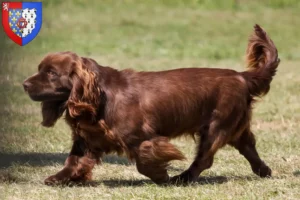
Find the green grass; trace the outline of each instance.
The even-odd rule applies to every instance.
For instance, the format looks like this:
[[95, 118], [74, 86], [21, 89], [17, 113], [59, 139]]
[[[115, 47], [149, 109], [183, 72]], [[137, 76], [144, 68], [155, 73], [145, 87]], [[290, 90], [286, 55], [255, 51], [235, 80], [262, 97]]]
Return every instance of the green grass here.
[[[300, 199], [300, 102], [300, 45], [299, 41], [300, 29], [299, 13], [300, 9], [299, 0], [250, 1], [240, 0], [217, 1], [202, 0], [176, 1], [168, 0], [162, 1], [154, 0], [100, 1], [92, 0], [87, 4], [84, 0], [69, 1], [44, 1], [43, 26], [38, 36], [30, 43], [24, 47], [19, 47], [11, 41], [0, 30], [0, 189], [0, 199], [166, 199]], [[253, 174], [247, 161], [234, 149], [227, 147], [218, 152], [212, 168], [204, 172], [197, 183], [185, 187], [171, 186], [164, 187], [155, 185], [145, 177], [139, 174], [133, 165], [125, 159], [113, 155], [105, 157], [102, 165], [94, 169], [94, 180], [89, 186], [57, 187], [48, 187], [43, 184], [44, 179], [61, 169], [71, 146], [71, 135], [69, 129], [61, 119], [54, 128], [46, 129], [40, 125], [41, 117], [39, 103], [31, 101], [20, 85], [25, 78], [36, 72], [38, 64], [45, 54], [49, 52], [70, 50], [95, 59], [102, 65], [108, 65], [118, 69], [131, 68], [138, 70], [159, 70], [183, 67], [209, 67], [230, 68], [242, 71], [244, 67], [243, 59], [248, 37], [255, 22], [265, 28], [277, 46], [282, 63], [272, 84], [270, 93], [256, 104], [254, 112], [253, 127], [257, 137], [257, 147], [261, 156], [272, 169], [274, 176], [269, 179], [261, 179]], [[181, 138], [173, 141], [185, 154], [188, 160], [180, 162], [172, 162], [169, 173], [174, 176], [187, 168], [193, 159], [195, 145], [193, 141]]]

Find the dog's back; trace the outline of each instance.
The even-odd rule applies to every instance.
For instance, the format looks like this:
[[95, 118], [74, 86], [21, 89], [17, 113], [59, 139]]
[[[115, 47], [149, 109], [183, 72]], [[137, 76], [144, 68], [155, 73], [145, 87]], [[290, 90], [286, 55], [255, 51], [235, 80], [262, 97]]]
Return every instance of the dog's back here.
[[255, 97], [265, 94], [269, 89], [272, 78], [275, 74], [276, 68], [279, 62], [277, 58], [277, 50], [273, 43], [266, 34], [259, 26], [255, 26], [255, 32], [251, 37], [249, 41], [247, 56], [249, 71], [243, 72], [238, 72], [228, 69], [202, 68], [185, 68], [155, 72], [131, 72], [130, 76], [125, 70], [127, 87], [123, 93], [124, 98], [120, 98], [123, 103], [125, 98], [131, 98], [127, 102], [131, 102], [133, 109], [129, 114], [135, 113], [141, 117], [147, 132], [151, 131], [156, 134], [173, 137], [186, 133], [193, 133], [198, 132], [204, 127], [208, 127], [215, 117], [231, 129], [227, 136], [226, 140], [230, 141], [230, 138], [238, 138], [242, 131], [247, 128], [251, 117], [251, 105]]

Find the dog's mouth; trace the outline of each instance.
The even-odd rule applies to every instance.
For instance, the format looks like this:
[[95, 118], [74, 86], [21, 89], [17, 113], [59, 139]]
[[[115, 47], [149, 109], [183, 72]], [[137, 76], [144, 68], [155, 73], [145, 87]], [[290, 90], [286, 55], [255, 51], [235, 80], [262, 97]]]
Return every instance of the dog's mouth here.
[[50, 100], [50, 97], [49, 99], [50, 96], [46, 97], [48, 96], [42, 95], [37, 95], [35, 94], [33, 95], [27, 92], [28, 93], [30, 98], [34, 101], [41, 101]]
[[40, 87], [34, 86], [36, 85], [30, 83], [24, 82], [23, 85], [25, 93], [27, 93], [32, 100], [35, 101], [55, 101], [59, 100], [60, 101], [64, 101], [68, 99], [71, 91], [65, 88], [54, 88], [56, 89], [50, 88], [45, 88], [44, 86], [42, 91], [39, 91], [38, 88]]
[[59, 100], [59, 101], [63, 100], [67, 100], [69, 96], [69, 95], [63, 92], [57, 92], [49, 94], [49, 93], [36, 94], [35, 92], [35, 94], [28, 92], [30, 91], [25, 91], [33, 101], [55, 101]]

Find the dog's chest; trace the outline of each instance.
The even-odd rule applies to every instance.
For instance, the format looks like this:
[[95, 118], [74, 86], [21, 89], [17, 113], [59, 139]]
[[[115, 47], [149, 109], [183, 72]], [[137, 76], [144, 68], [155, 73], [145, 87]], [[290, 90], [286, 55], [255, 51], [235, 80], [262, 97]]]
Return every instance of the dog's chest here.
[[122, 152], [123, 150], [123, 146], [118, 139], [112, 132], [107, 125], [104, 120], [101, 120], [96, 123], [92, 123], [89, 121], [71, 119], [73, 120], [68, 121], [76, 135], [79, 136], [84, 139], [88, 148], [95, 152], [103, 152], [108, 153], [114, 151], [118, 152]]
[[76, 119], [68, 117], [66, 117], [66, 120], [68, 124], [69, 124], [73, 131], [73, 134], [78, 137], [78, 136], [84, 139], [87, 145], [91, 148], [99, 148], [99, 145], [100, 147], [102, 142], [105, 134], [105, 129], [102, 127], [100, 122], [96, 122], [92, 123], [91, 120]]
[[100, 123], [95, 123], [91, 124], [90, 122], [81, 120], [76, 122], [76, 135], [77, 133], [80, 137], [84, 138], [87, 143], [94, 146], [101, 142], [104, 138], [106, 130], [102, 127]]
[[78, 121], [76, 125], [77, 127], [77, 129], [79, 133], [82, 137], [85, 137], [87, 135], [96, 135], [101, 134], [101, 135], [105, 133], [105, 131], [101, 126], [99, 123], [92, 124], [88, 122], [82, 121]]

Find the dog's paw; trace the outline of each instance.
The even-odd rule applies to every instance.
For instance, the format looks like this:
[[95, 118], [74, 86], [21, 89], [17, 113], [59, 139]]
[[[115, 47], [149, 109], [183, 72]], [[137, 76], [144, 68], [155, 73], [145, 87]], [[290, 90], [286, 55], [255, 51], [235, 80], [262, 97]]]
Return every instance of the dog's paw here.
[[272, 170], [263, 162], [262, 162], [258, 165], [252, 165], [251, 167], [253, 172], [257, 175], [263, 178], [266, 178], [271, 177], [272, 173]]
[[267, 178], [271, 177], [272, 173], [272, 171], [268, 166], [264, 164], [265, 165], [260, 166], [258, 169], [254, 170], [253, 169], [254, 173], [263, 178]]
[[67, 184], [70, 182], [71, 178], [75, 173], [73, 168], [69, 168], [67, 167], [65, 168], [64, 168], [60, 171], [54, 175], [50, 176], [44, 180], [44, 183], [47, 185], [54, 186], [52, 185]]
[[60, 177], [56, 175], [51, 175], [53, 176], [50, 176], [44, 180], [44, 184], [50, 186], [58, 185], [63, 184], [65, 184], [69, 182], [69, 178], [65, 177], [65, 178]]
[[198, 177], [193, 176], [191, 172], [192, 171], [187, 170], [185, 171], [179, 175], [172, 177], [169, 181], [170, 184], [180, 185], [184, 185], [189, 184], [195, 182], [196, 182]]

